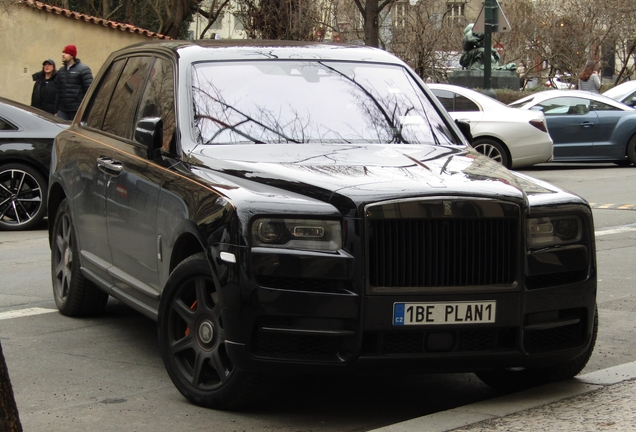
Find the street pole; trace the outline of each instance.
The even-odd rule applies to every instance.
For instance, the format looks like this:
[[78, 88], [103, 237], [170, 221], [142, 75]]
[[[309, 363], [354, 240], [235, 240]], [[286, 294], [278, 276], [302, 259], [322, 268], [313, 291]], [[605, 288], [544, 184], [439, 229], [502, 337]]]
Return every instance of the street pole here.
[[493, 4], [495, 0], [485, 0], [484, 7], [484, 49], [483, 53], [484, 71], [484, 90], [490, 93], [491, 85], [491, 64], [492, 28], [491, 26], [493, 21]]

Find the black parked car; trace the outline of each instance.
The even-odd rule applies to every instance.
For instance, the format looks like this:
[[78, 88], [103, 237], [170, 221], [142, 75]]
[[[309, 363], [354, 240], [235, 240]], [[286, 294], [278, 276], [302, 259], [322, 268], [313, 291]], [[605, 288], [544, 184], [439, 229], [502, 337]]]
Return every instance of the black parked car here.
[[384, 372], [474, 371], [487, 383], [498, 388], [513, 388], [577, 375], [592, 353], [597, 332], [595, 246], [591, 207], [582, 199], [546, 183], [512, 172], [474, 151], [422, 81], [402, 62], [384, 51], [356, 46], [254, 41], [169, 41], [132, 46], [112, 54], [96, 78], [71, 127], [56, 138], [49, 193], [54, 298], [61, 312], [71, 316], [100, 314], [110, 294], [158, 322], [159, 343], [167, 371], [180, 393], [198, 405], [227, 409], [248, 403], [260, 386], [262, 374], [282, 372], [319, 373], [358, 369]]
[[0, 230], [22, 230], [32, 228], [40, 224], [46, 214], [46, 198], [51, 150], [55, 136], [64, 129], [68, 127], [69, 123], [40, 110], [0, 97]]

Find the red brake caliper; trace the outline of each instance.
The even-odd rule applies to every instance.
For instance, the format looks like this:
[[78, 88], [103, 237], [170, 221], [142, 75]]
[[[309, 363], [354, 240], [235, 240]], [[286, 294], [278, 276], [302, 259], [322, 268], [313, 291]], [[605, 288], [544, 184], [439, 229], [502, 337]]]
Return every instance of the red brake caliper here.
[[[195, 300], [193, 304], [190, 307], [191, 310], [195, 310], [197, 305], [197, 301]], [[189, 326], [188, 326], [185, 331], [185, 335], [187, 338], [188, 334], [189, 336], [190, 330]]]

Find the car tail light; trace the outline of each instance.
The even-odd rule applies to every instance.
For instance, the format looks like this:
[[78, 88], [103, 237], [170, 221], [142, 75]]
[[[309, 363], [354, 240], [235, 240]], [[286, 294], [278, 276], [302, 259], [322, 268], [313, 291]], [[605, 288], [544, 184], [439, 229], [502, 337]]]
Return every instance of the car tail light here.
[[542, 131], [547, 133], [547, 127], [544, 120], [530, 120], [529, 123], [533, 126]]

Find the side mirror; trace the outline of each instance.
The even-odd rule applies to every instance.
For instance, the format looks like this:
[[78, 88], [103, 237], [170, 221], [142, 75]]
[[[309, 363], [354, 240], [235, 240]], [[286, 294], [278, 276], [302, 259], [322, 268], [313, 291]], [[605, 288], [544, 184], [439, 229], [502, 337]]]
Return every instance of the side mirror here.
[[457, 120], [456, 118], [455, 122], [458, 127], [463, 135], [467, 140], [470, 144], [472, 144], [473, 138], [472, 134], [470, 130], [470, 125], [468, 122], [461, 120]]
[[157, 117], [144, 117], [138, 121], [135, 128], [134, 139], [147, 148], [147, 155], [149, 160], [155, 160], [159, 158], [161, 153], [160, 152], [163, 142], [163, 122], [161, 118]]
[[537, 111], [544, 112], [544, 108], [543, 106], [535, 105], [530, 108], [531, 111]]

